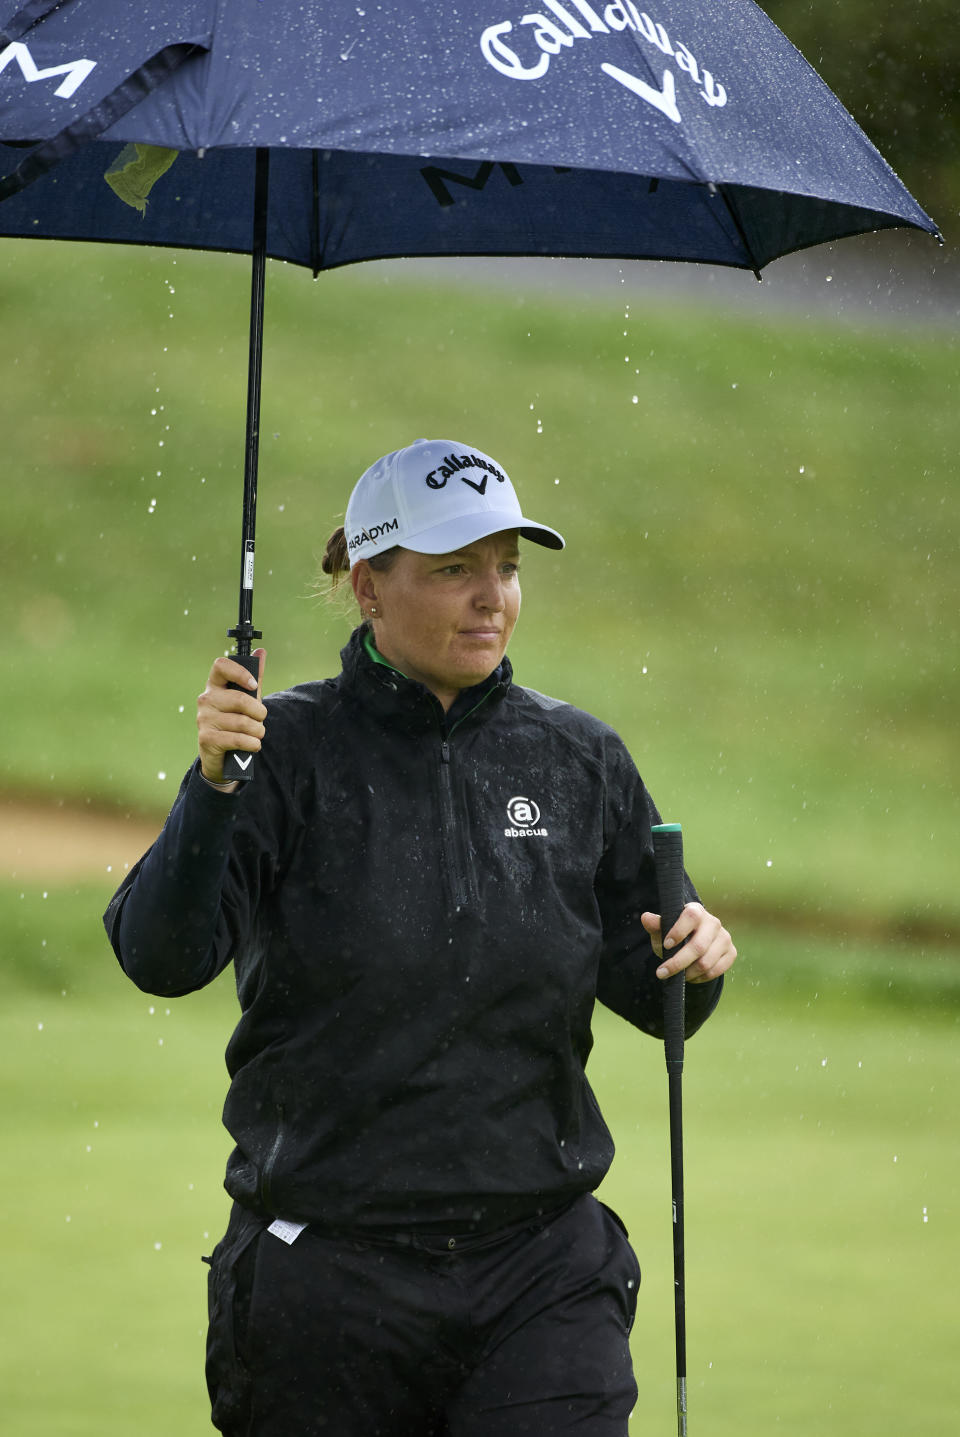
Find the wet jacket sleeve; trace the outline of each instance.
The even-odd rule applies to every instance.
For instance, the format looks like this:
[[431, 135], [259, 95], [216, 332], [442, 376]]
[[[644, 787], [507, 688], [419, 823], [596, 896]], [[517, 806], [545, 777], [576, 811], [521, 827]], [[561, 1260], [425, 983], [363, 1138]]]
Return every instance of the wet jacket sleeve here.
[[248, 802], [247, 785], [232, 794], [218, 793], [203, 781], [198, 762], [187, 774], [160, 837], [128, 875], [103, 915], [107, 933], [125, 973], [144, 991], [163, 996], [178, 996], [205, 986], [227, 966], [242, 935], [249, 930], [257, 885], [249, 880], [250, 863], [237, 854], [236, 834]]
[[[664, 984], [655, 976], [658, 963], [640, 916], [645, 911], [660, 912], [650, 827], [662, 821], [626, 750], [620, 750], [608, 764], [606, 849], [596, 875], [595, 890], [603, 924], [603, 945], [597, 991], [599, 1001], [642, 1030], [662, 1040], [664, 1029], [663, 1010]], [[702, 984], [687, 984], [685, 996], [685, 1035], [692, 1036], [711, 1014], [719, 1001], [723, 978]], [[685, 875], [685, 902], [698, 901], [698, 895], [689, 877]]]

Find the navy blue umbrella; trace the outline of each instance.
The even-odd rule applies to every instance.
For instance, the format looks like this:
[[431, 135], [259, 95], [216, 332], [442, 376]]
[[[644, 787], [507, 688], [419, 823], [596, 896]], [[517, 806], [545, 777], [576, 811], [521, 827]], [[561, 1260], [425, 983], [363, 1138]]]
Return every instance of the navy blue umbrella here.
[[140, 9], [123, 0], [0, 0], [0, 234], [252, 252], [254, 268], [240, 615], [235, 635], [241, 656], [250, 651], [263, 291], [266, 255], [320, 270], [363, 259], [427, 255], [540, 255], [702, 261], [759, 270], [778, 255], [843, 236], [898, 225], [938, 231], [835, 97], [753, 0], [629, 0], [261, 0], [155, 0]]
[[[383, 256], [505, 254], [694, 260], [759, 269], [781, 254], [849, 234], [904, 224], [936, 233], [935, 227], [822, 81], [752, 0], [646, 0], [651, 9], [581, 0], [360, 0], [177, 0], [154, 0], [139, 14], [124, 0], [38, 0], [21, 7], [0, 2], [0, 144], [38, 142], [26, 153], [0, 152], [0, 233], [251, 251], [254, 151], [272, 150], [266, 251], [315, 270]], [[144, 217], [118, 203], [102, 175], [126, 141], [181, 151], [167, 178], [154, 185]]]

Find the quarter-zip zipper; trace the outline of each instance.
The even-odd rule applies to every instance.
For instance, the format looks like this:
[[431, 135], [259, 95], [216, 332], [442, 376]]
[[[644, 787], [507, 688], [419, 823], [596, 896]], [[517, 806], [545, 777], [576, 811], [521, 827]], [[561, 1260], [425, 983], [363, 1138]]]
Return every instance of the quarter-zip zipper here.
[[466, 908], [469, 894], [469, 877], [466, 867], [462, 838], [462, 821], [458, 822], [454, 799], [451, 766], [452, 755], [449, 736], [442, 736], [440, 750], [440, 785], [441, 827], [446, 865], [454, 908], [459, 912]]
[[476, 886], [473, 881], [467, 842], [466, 825], [469, 817], [466, 813], [458, 814], [454, 794], [452, 737], [456, 730], [487, 701], [495, 690], [496, 685], [487, 691], [472, 708], [465, 713], [446, 731], [441, 722], [440, 735], [440, 792], [442, 840], [453, 905], [458, 913], [469, 907], [471, 898], [476, 894]]

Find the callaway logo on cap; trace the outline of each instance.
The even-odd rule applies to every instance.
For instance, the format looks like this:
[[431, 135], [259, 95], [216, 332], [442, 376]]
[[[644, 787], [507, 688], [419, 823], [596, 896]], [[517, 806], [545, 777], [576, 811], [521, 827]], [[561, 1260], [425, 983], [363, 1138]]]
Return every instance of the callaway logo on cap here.
[[524, 518], [510, 478], [491, 458], [479, 451], [453, 441], [421, 439], [378, 460], [359, 479], [348, 503], [344, 527], [351, 565], [397, 545], [425, 554], [450, 553], [493, 533], [516, 528], [524, 538], [553, 549], [563, 549], [565, 540], [553, 529]]

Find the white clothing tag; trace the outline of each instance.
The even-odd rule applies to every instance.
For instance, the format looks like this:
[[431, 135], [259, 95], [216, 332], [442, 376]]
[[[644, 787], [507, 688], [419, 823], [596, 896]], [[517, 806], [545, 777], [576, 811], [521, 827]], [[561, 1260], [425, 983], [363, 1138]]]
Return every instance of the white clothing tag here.
[[266, 1230], [290, 1246], [309, 1224], [280, 1219], [275, 1219]]

